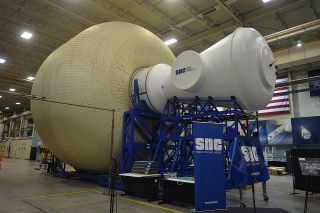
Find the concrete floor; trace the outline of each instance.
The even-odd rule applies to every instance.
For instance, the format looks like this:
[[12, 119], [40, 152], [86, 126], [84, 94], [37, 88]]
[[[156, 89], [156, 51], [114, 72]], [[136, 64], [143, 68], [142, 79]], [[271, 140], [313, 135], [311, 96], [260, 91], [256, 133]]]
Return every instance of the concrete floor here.
[[[2, 171], [0, 169], [0, 213], [31, 213], [48, 212], [53, 213], [66, 212], [70, 213], [109, 212], [109, 197], [103, 194], [107, 189], [93, 184], [76, 180], [70, 180], [54, 177], [47, 175], [42, 171], [34, 170], [39, 164], [38, 162], [14, 159], [4, 159]], [[257, 207], [265, 207], [282, 208], [294, 213], [298, 213], [303, 212], [304, 192], [297, 195], [290, 195], [292, 188], [291, 176], [272, 176], [268, 184], [268, 193], [270, 200], [267, 202], [263, 201], [261, 194], [261, 184], [256, 186]], [[118, 197], [118, 212], [123, 213], [127, 212], [134, 213], [158, 213], [173, 212], [177, 213], [186, 212], [191, 212], [190, 208], [185, 208], [166, 204], [160, 205], [155, 202], [149, 203], [142, 199], [127, 196], [123, 197]], [[319, 198], [310, 198], [309, 203], [309, 213], [314, 213], [319, 212], [320, 206], [320, 199]], [[227, 193], [228, 202], [228, 206], [238, 206], [238, 192], [234, 190]], [[244, 193], [245, 202], [247, 206], [252, 206], [251, 195], [251, 190], [246, 190]]]

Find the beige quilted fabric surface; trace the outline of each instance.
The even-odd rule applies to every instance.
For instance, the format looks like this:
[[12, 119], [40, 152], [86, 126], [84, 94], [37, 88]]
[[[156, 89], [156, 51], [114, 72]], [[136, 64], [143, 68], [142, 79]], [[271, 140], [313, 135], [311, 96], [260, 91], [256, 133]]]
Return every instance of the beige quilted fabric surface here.
[[[129, 81], [133, 72], [139, 68], [146, 67], [160, 63], [172, 64], [174, 56], [168, 47], [154, 34], [139, 26], [123, 22], [109, 22], [96, 25], [85, 30], [57, 49], [42, 64], [36, 76], [31, 94], [45, 97], [50, 100], [106, 108], [112, 108], [116, 109], [115, 118], [114, 145], [113, 153], [119, 160], [121, 155], [121, 137], [123, 112], [128, 110], [130, 105], [129, 98]], [[32, 112], [35, 122], [36, 128], [44, 142], [60, 159], [80, 170], [90, 171], [98, 173], [106, 173], [109, 166], [110, 153], [111, 121], [112, 114], [111, 112], [32, 100], [31, 105]]]

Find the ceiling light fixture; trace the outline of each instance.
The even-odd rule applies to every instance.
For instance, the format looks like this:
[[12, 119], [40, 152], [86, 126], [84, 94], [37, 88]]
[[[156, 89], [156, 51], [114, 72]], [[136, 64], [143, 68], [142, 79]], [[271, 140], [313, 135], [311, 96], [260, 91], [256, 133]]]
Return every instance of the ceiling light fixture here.
[[5, 107], [5, 110], [9, 110], [11, 108], [9, 107]]
[[296, 47], [297, 46], [298, 47], [302, 47], [302, 42], [299, 40], [298, 39]]
[[265, 3], [272, 1], [270, 0], [261, 0]]
[[20, 102], [16, 102], [16, 105], [20, 105], [21, 103]]
[[177, 39], [173, 38], [171, 39], [170, 39], [164, 42], [168, 47], [170, 45], [177, 42]]
[[30, 39], [33, 35], [32, 33], [27, 32], [23, 32], [21, 35], [22, 38], [26, 39]]
[[6, 60], [2, 58], [0, 58], [0, 63], [2, 63], [2, 64], [6, 62]]
[[33, 81], [35, 78], [36, 77], [30, 76], [25, 79], [28, 81]]
[[13, 92], [17, 90], [15, 88], [11, 88], [10, 87], [9, 91]]
[[2, 98], [1, 94], [0, 97], [1, 98]]

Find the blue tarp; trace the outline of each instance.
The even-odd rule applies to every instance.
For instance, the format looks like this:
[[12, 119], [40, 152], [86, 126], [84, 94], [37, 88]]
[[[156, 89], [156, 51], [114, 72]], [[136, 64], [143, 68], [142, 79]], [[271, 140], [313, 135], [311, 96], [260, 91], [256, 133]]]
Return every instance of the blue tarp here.
[[227, 188], [232, 188], [239, 187], [243, 185], [248, 185], [254, 183], [263, 182], [269, 180], [269, 174], [266, 165], [261, 147], [259, 142], [257, 139], [250, 137], [237, 137], [229, 146], [228, 152], [230, 157], [230, 165], [228, 177], [226, 181]]

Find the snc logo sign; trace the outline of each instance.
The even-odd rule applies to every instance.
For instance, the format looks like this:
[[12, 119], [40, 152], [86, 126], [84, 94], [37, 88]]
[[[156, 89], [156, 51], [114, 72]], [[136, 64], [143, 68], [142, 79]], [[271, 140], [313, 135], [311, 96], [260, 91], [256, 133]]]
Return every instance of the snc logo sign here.
[[195, 149], [198, 151], [222, 151], [223, 146], [222, 143], [222, 139], [203, 138], [202, 138], [196, 138], [195, 141]]
[[189, 66], [184, 68], [178, 69], [176, 71], [176, 75], [178, 75], [191, 71], [195, 70], [196, 69]]
[[248, 163], [259, 162], [259, 157], [257, 152], [257, 148], [254, 146], [250, 147], [252, 146], [241, 146], [241, 148], [240, 149], [243, 155], [246, 162]]

